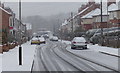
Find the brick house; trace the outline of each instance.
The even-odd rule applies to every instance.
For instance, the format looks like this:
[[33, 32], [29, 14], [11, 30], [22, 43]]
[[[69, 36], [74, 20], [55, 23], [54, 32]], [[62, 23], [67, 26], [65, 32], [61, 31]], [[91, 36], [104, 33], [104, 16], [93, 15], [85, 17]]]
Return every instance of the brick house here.
[[[10, 13], [4, 9], [5, 8], [1, 6], [0, 9], [0, 17], [2, 18], [0, 22], [0, 29], [2, 32], [1, 31], [2, 36], [0, 37], [2, 37], [0, 41], [2, 40], [2, 43], [0, 44], [4, 44], [7, 43], [8, 39], [9, 30], [9, 26], [10, 22], [9, 24], [9, 19], [11, 15], [11, 13]], [[2, 26], [2, 27], [1, 28], [1, 26]]]
[[[89, 2], [86, 4], [81, 6], [81, 8], [78, 9], [78, 14], [76, 15], [77, 23], [81, 29], [82, 28], [83, 30], [88, 30], [91, 29], [92, 26], [91, 25], [92, 18], [81, 18], [86, 15], [89, 14], [91, 11], [95, 10], [96, 8], [100, 8], [100, 4], [97, 3], [95, 3], [95, 0], [89, 0]], [[86, 22], [88, 22], [87, 25]], [[83, 21], [83, 22], [82, 21]], [[89, 21], [89, 22], [88, 21]], [[85, 23], [84, 22], [85, 22]], [[89, 23], [90, 22], [90, 23]], [[84, 24], [84, 25], [83, 25]]]
[[[80, 18], [88, 14], [92, 11], [96, 9], [96, 8], [100, 8], [101, 5], [94, 2], [96, 1], [92, 0], [89, 0], [89, 2], [85, 5], [83, 5], [80, 9], [79, 7], [78, 13], [79, 11], [78, 15], [80, 19], [79, 20], [78, 24], [82, 26], [83, 27], [87, 28], [86, 29], [90, 27], [90, 23], [89, 25], [81, 25], [82, 24], [81, 21], [84, 20], [84, 21], [87, 20], [85, 21], [89, 20], [90, 21], [91, 20], [92, 21], [91, 17], [90, 19], [87, 18], [86, 20], [85, 18], [83, 19]], [[109, 6], [114, 3], [116, 3], [116, 0], [107, 0], [107, 4], [106, 2], [107, 5], [106, 6], [108, 5]], [[101, 27], [104, 27], [105, 29], [107, 22], [104, 22], [108, 20], [103, 19], [103, 23], [102, 23]], [[106, 8], [108, 8], [104, 6], [105, 5], [105, 1], [103, 4], [103, 10], [104, 12], [105, 8], [107, 10]], [[98, 17], [97, 15], [94, 19], [96, 18], [99, 19], [100, 18], [100, 14], [99, 16], [100, 13], [98, 13]], [[99, 23], [97, 21], [97, 25], [95, 26], [94, 24], [95, 24], [96, 24], [96, 23], [94, 23], [93, 26], [94, 27], [98, 26], [99, 25], [101, 24]], [[108, 19], [108, 15], [103, 15], [103, 18], [105, 17], [106, 18], [107, 17]], [[112, 9], [112, 8], [111, 7], [111, 9]]]
[[[93, 29], [92, 28], [92, 23], [93, 19], [91, 18], [83, 18], [82, 21], [81, 26], [82, 24], [82, 29], [85, 30]], [[86, 23], [86, 21], [87, 21], [87, 22]]]
[[[109, 19], [109, 12], [107, 14], [107, 10], [106, 7], [103, 7], [102, 18], [102, 23], [101, 20], [101, 13], [97, 13], [99, 14], [93, 16], [93, 25], [92, 25], [94, 29], [101, 28], [109, 28], [109, 25], [111, 24], [108, 23]], [[116, 3], [114, 2], [109, 2], [107, 3], [108, 7], [108, 11], [111, 11], [115, 10], [117, 7]]]
[[111, 25], [110, 27], [118, 27], [119, 26], [120, 28], [120, 10], [118, 9], [119, 10], [110, 11], [109, 20], [109, 21]]
[[81, 17], [82, 21], [82, 23], [81, 24], [83, 29], [86, 30], [92, 29], [93, 25], [93, 16], [99, 14], [100, 13], [100, 9], [98, 8], [96, 8], [96, 9], [92, 11], [85, 15], [86, 16]]
[[93, 16], [93, 26], [92, 24], [93, 28], [94, 29], [103, 28], [107, 28], [107, 24], [109, 15], [102, 15], [102, 16], [103, 19], [101, 24], [101, 15], [95, 15], [97, 16]]
[[14, 37], [15, 35], [14, 31], [15, 33], [14, 26], [15, 13], [8, 7], [3, 8], [10, 13], [11, 13], [11, 15], [9, 19], [9, 42], [12, 42], [16, 40], [14, 40], [15, 38]]

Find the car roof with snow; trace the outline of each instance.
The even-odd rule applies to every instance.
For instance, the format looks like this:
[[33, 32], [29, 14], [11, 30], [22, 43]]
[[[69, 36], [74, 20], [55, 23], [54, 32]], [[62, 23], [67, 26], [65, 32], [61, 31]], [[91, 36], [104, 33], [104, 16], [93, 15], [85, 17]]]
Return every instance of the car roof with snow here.
[[38, 38], [37, 37], [33, 37], [32, 40], [38, 40]]
[[85, 42], [86, 41], [84, 37], [76, 37], [72, 40], [82, 41]]

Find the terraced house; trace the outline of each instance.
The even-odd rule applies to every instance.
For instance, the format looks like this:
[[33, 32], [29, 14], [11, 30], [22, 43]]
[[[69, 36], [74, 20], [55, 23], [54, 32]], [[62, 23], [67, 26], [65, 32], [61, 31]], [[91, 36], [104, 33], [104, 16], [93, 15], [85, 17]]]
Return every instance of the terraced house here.
[[120, 27], [120, 9], [118, 8], [117, 8], [114, 10], [108, 11], [110, 12], [109, 19], [111, 26], [109, 27]]
[[[0, 26], [1, 34], [0, 38], [1, 36], [0, 42], [1, 40], [1, 44], [3, 44], [7, 43], [8, 39], [9, 30], [10, 20], [11, 13], [10, 13], [4, 9], [4, 5], [2, 4], [1, 4], [0, 9], [0, 14], [1, 20], [0, 24], [1, 28]], [[3, 40], [5, 41], [2, 41]]]
[[8, 38], [9, 34], [8, 36], [9, 32], [9, 28], [10, 20], [9, 22], [11, 14], [12, 13], [10, 13], [4, 9], [4, 5], [0, 3], [0, 46], [1, 44], [0, 48], [0, 52], [2, 52], [2, 45], [7, 43], [8, 42]]
[[[0, 52], [5, 51], [7, 51], [12, 48], [10, 46], [9, 44], [16, 43], [20, 41], [20, 40], [25, 40], [26, 34], [26, 29], [27, 31], [26, 24], [24, 24], [21, 22], [15, 17], [15, 13], [8, 7], [5, 7], [4, 4], [0, 3]], [[18, 30], [20, 29], [23, 31]], [[21, 43], [26, 42], [24, 41]], [[21, 38], [20, 36], [21, 33]], [[21, 23], [21, 25], [19, 24]], [[6, 48], [7, 46], [7, 50]], [[2, 49], [3, 47], [3, 51]]]

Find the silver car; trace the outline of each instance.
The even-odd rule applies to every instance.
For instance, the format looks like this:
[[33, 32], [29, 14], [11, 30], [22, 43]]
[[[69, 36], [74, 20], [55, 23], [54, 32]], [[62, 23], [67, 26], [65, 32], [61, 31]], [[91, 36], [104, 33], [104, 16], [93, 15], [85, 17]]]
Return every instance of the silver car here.
[[72, 40], [71, 45], [71, 49], [87, 49], [87, 42], [84, 37], [76, 37]]

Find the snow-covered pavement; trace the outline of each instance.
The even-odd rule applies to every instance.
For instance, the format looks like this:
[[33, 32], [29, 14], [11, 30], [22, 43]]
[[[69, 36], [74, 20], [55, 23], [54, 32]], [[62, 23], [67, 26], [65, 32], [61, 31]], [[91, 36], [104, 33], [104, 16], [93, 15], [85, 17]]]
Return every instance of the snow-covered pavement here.
[[116, 48], [107, 47], [96, 45], [94, 45], [88, 44], [88, 48], [91, 50], [102, 52], [107, 53], [113, 55], [120, 56], [118, 53], [118, 49]]
[[[102, 52], [106, 53], [117, 56], [120, 56], [118, 53], [118, 48], [114, 48], [101, 46], [97, 45], [88, 44], [89, 51], [90, 50], [98, 52]], [[62, 43], [65, 43], [69, 45], [72, 43], [69, 41], [62, 40]], [[77, 49], [76, 51], [78, 51]]]
[[64, 44], [70, 45], [72, 43], [70, 41], [62, 40], [63, 41], [59, 40], [59, 42], [66, 43]]
[[19, 52], [18, 54], [19, 50], [19, 47], [14, 47], [16, 48], [12, 49], [8, 52], [3, 53], [3, 58], [2, 62], [3, 60], [2, 67], [2, 71], [31, 71], [32, 64], [33, 62], [34, 56], [36, 45], [31, 45], [30, 42], [28, 42], [22, 45], [22, 47], [23, 51], [22, 49], [23, 53], [23, 64], [24, 65], [20, 66], [19, 65], [18, 59], [19, 60], [18, 58], [19, 54], [18, 56]]

